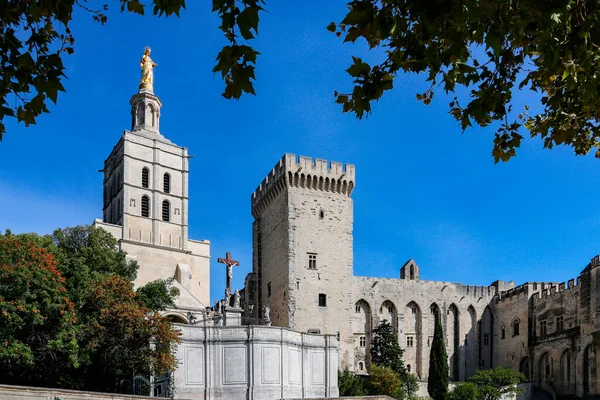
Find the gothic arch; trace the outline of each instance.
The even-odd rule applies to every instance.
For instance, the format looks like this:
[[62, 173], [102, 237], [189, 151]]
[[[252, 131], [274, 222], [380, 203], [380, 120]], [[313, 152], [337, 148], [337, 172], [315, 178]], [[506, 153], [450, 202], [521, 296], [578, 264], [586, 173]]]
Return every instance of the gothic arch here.
[[[355, 304], [355, 308], [351, 318], [352, 330], [355, 341], [355, 360], [363, 363], [363, 366], [368, 366], [370, 343], [371, 343], [372, 313], [370, 304], [365, 299], [360, 299]], [[358, 372], [361, 372], [360, 367]]]
[[519, 367], [519, 372], [523, 373], [528, 380], [532, 379], [531, 378], [531, 371], [529, 358], [530, 357], [526, 356], [521, 359]]
[[493, 348], [494, 344], [493, 339], [494, 325], [493, 327], [494, 316], [489, 306], [486, 306], [482, 315], [480, 325], [480, 335], [479, 339], [480, 347], [480, 367], [484, 369], [492, 368], [493, 356]]
[[389, 300], [385, 300], [381, 305], [379, 309], [380, 321], [387, 320], [393, 327], [396, 332], [398, 331], [398, 313], [397, 308], [393, 302]]
[[403, 321], [403, 331], [405, 335], [404, 345], [405, 343], [404, 354], [405, 363], [411, 364], [415, 366], [414, 373], [416, 373], [419, 378], [423, 376], [422, 363], [422, 353], [423, 341], [422, 337], [423, 333], [422, 324], [422, 316], [421, 309], [415, 301], [410, 301], [406, 306], [404, 310]]
[[465, 379], [475, 374], [477, 367], [478, 344], [477, 321], [477, 313], [473, 305], [469, 305], [465, 318], [464, 324], [465, 328], [464, 335], [464, 351], [465, 355], [464, 359]]
[[448, 357], [450, 365], [450, 377], [452, 381], [458, 381], [460, 378], [460, 317], [458, 307], [453, 303], [448, 307], [447, 316], [446, 334], [448, 346]]
[[164, 316], [168, 317], [172, 323], [189, 324], [189, 322], [186, 316], [180, 313], [174, 312], [169, 312], [164, 314]]
[[597, 386], [597, 379], [596, 356], [596, 349], [592, 343], [585, 348], [583, 356], [583, 371], [584, 395], [592, 395], [597, 394], [598, 389]]
[[572, 365], [571, 354], [570, 349], [565, 349], [562, 353], [560, 359], [560, 380], [559, 385], [561, 393], [567, 394], [571, 393], [571, 377]]
[[538, 377], [537, 381], [539, 386], [543, 383], [548, 383], [551, 381], [552, 373], [552, 366], [551, 359], [547, 351], [541, 355], [538, 361]]

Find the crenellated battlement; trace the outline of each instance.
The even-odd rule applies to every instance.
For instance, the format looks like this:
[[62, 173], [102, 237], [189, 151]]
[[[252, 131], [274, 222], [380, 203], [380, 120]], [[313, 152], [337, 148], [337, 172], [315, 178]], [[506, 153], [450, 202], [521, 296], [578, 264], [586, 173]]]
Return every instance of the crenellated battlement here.
[[355, 165], [344, 163], [286, 153], [251, 195], [251, 205], [253, 215], [260, 211], [266, 200], [274, 198], [285, 187], [295, 187], [341, 194], [349, 198], [355, 186]]
[[497, 302], [511, 301], [518, 300], [520, 301], [522, 298], [527, 299], [533, 295], [549, 289], [553, 287], [558, 286], [558, 284], [554, 282], [527, 282], [523, 284], [511, 289], [504, 291], [499, 292]]
[[578, 287], [580, 284], [580, 277], [566, 281], [568, 282], [563, 282], [557, 285], [554, 285], [548, 288], [546, 288], [537, 293], [537, 299], [543, 299], [554, 296], [558, 295], [562, 295], [562, 294], [571, 290]]

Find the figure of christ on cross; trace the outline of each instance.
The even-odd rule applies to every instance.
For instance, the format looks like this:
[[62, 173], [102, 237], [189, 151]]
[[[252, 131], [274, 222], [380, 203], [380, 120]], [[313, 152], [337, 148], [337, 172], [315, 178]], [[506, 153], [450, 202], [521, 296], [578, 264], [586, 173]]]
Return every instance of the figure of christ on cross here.
[[[226, 252], [226, 258], [218, 258], [218, 263], [226, 264], [226, 292], [228, 296], [231, 296], [232, 291], [231, 286], [233, 271], [233, 266], [239, 266], [239, 261], [233, 260], [231, 257], [231, 252]], [[226, 299], [227, 301], [230, 299]]]

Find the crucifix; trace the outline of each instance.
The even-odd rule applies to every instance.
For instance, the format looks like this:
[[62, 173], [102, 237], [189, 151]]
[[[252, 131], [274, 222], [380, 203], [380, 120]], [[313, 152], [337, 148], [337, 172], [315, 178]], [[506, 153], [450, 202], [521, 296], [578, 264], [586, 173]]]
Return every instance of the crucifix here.
[[226, 264], [226, 292], [229, 297], [231, 294], [231, 284], [233, 272], [233, 266], [239, 266], [239, 261], [233, 260], [231, 257], [231, 253], [227, 251], [226, 258], [218, 258], [218, 263]]

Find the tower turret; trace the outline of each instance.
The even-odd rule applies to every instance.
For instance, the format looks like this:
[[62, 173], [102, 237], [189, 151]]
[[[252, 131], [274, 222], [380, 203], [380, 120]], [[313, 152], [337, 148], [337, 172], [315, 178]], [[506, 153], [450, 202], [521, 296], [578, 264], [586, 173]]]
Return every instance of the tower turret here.
[[352, 165], [286, 154], [252, 194], [253, 236], [253, 268], [257, 283], [255, 298], [259, 310], [268, 305], [273, 324], [307, 332], [340, 335], [342, 360], [350, 360], [353, 340], [350, 328], [350, 309], [352, 301], [353, 257], [353, 205], [351, 195], [355, 185], [355, 169]]

